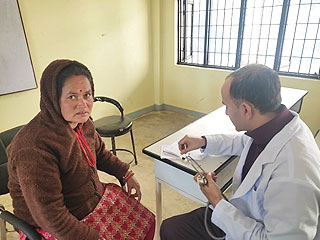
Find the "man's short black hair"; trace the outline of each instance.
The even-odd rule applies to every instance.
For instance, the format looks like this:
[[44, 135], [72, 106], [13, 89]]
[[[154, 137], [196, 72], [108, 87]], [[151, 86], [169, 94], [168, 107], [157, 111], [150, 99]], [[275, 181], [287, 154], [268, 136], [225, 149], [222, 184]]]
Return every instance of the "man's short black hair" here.
[[230, 95], [237, 103], [237, 100], [244, 100], [249, 102], [253, 104], [261, 113], [274, 112], [278, 110], [282, 100], [281, 97], [281, 87], [279, 77], [276, 71], [266, 66], [259, 64], [251, 64], [238, 69], [226, 77], [229, 78], [233, 78], [230, 87]]

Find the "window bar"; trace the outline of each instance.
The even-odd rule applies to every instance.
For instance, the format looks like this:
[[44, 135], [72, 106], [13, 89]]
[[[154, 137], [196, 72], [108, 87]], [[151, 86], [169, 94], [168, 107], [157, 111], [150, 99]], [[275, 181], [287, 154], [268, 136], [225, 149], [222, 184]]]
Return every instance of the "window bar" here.
[[213, 1], [209, 0], [209, 3], [207, 11], [209, 15], [208, 16], [208, 36], [206, 41], [207, 43], [207, 49], [205, 53], [206, 63], [207, 65], [209, 61], [210, 42], [210, 37], [211, 27], [211, 23], [212, 7], [212, 2]]
[[230, 31], [229, 37], [230, 35], [228, 50], [228, 56], [227, 65], [229, 66], [230, 49], [231, 41], [232, 37], [231, 39], [232, 33], [232, 28], [233, 24], [231, 23], [233, 23], [232, 19], [233, 21], [232, 17], [233, 19], [234, 2], [234, 0], [232, 0], [231, 16], [231, 20]]
[[192, 2], [192, 7], [191, 12], [192, 10], [191, 15], [191, 37], [190, 42], [191, 40], [190, 45], [190, 55], [192, 60], [193, 58], [192, 59], [193, 55], [193, 30], [194, 14], [194, 2]]
[[214, 41], [215, 43], [214, 49], [213, 54], [214, 52], [214, 58], [213, 56], [214, 60], [214, 65], [217, 65], [216, 62], [217, 45], [217, 39], [218, 23], [218, 17], [219, 17], [218, 13], [219, 1], [217, 1], [216, 10], [217, 10], [216, 13], [215, 31]]
[[241, 59], [241, 55], [243, 39], [243, 34], [245, 19], [246, 5], [247, 1], [245, 0], [241, 0], [240, 17], [239, 22], [238, 37], [237, 44], [236, 59], [235, 68], [239, 68], [240, 66]]
[[[312, 63], [314, 55], [315, 47], [317, 42], [317, 38], [316, 37], [314, 44], [312, 53], [311, 62], [309, 68], [309, 72], [308, 70], [309, 74], [310, 74]], [[320, 23], [320, 18], [319, 16], [319, 20], [317, 29], [315, 37], [316, 36], [318, 36], [319, 29]], [[319, 72], [314, 74], [318, 74], [317, 75], [318, 80], [320, 76], [320, 65], [319, 68]]]
[[200, 0], [197, 2], [199, 3], [198, 6], [199, 12], [198, 16], [199, 14], [198, 19], [198, 36], [196, 37], [198, 37], [197, 41], [198, 39], [197, 44], [198, 42], [197, 51], [198, 51], [197, 54], [197, 64], [199, 64], [199, 54], [200, 50], [199, 46], [200, 40], [200, 30], [199, 32], [200, 26], [200, 9], [201, 3], [200, 5]]
[[224, 7], [223, 12], [224, 10], [223, 19], [223, 23], [222, 36], [221, 47], [220, 54], [221, 52], [220, 63], [220, 67], [222, 64], [223, 50], [224, 34], [225, 18], [226, 4], [226, 0], [224, 0]]
[[[289, 10], [290, 4], [290, 0], [284, 0], [283, 2], [282, 11], [279, 29], [277, 44], [275, 56], [275, 59], [273, 68], [275, 71], [279, 71], [281, 62], [281, 57], [285, 35], [286, 28]], [[293, 40], [291, 50], [289, 63], [288, 70], [289, 71], [291, 63], [291, 59], [293, 46], [297, 25], [297, 21], [296, 23]], [[300, 6], [299, 4], [299, 8], [300, 10]], [[299, 9], [298, 12], [299, 14]], [[297, 17], [297, 19], [296, 22], [298, 19]]]
[[184, 38], [183, 43], [183, 61], [186, 62], [186, 34], [187, 30], [186, 32], [187, 15], [186, 17], [187, 13], [187, 5], [186, 1], [188, 0], [183, 0], [184, 4], [183, 2], [183, 40]]
[[204, 47], [204, 65], [207, 65], [208, 63], [208, 54], [207, 49], [208, 45], [207, 47], [208, 39], [208, 31], [209, 25], [208, 27], [209, 17], [209, 10], [210, 0], [206, 0], [206, 11], [205, 26], [205, 30]]
[[[302, 62], [303, 57], [302, 57], [304, 50], [305, 43], [306, 39], [307, 31], [309, 23], [311, 8], [311, 4], [310, 4], [308, 17], [306, 29], [304, 38], [303, 42], [303, 46], [302, 49], [301, 56], [300, 60], [299, 65], [298, 73], [300, 73], [301, 62]], [[311, 67], [311, 63], [310, 61], [310, 65]]]
[[256, 54], [256, 63], [258, 63], [259, 50], [260, 46], [261, 36], [262, 31], [260, 30], [262, 30], [262, 26], [264, 11], [265, 4], [265, 0], [263, 0], [262, 10], [262, 14], [260, 22], [259, 36], [258, 41], [258, 48]]
[[[299, 4], [297, 16], [295, 27], [293, 38], [293, 41], [290, 54], [289, 59], [290, 59], [289, 61], [288, 72], [290, 72], [291, 60], [293, 48], [294, 45], [296, 32], [298, 19], [299, 13], [300, 12], [301, 0], [299, 2]], [[278, 64], [277, 62], [278, 66], [277, 66], [275, 64], [274, 71], [275, 70], [278, 71], [279, 67], [280, 65], [280, 61]], [[280, 57], [280, 53], [281, 53], [279, 49], [279, 54], [277, 55], [278, 59]], [[284, 0], [284, 4], [286, 3], [287, 5], [287, 1], [288, 1], [290, 0]], [[282, 26], [285, 30], [286, 25]], [[285, 8], [285, 6], [284, 8], [285, 4], [283, 7], [283, 12]], [[279, 30], [279, 34], [280, 34], [280, 28]], [[278, 37], [278, 42], [280, 41]], [[277, 45], [277, 49], [278, 51], [278, 47]], [[288, 8], [289, 10], [289, 5]], [[276, 67], [278, 67], [278, 68], [275, 68]], [[277, 36], [279, 37], [279, 35]], [[281, 24], [280, 25], [281, 27]]]
[[180, 25], [179, 26], [180, 36], [179, 40], [180, 44], [179, 43], [180, 47], [180, 51], [179, 53], [180, 57], [180, 61], [183, 62], [183, 51], [182, 47], [183, 43], [184, 40], [182, 34], [183, 36], [183, 28], [182, 30], [183, 24], [183, 0], [180, 0], [180, 7], [179, 12], [180, 10], [179, 15], [180, 15], [179, 17], [179, 21]]
[[255, 10], [256, 6], [256, 1], [254, 1], [253, 12], [252, 20], [253, 18], [253, 20], [251, 24], [251, 31], [250, 35], [249, 50], [247, 64], [249, 64], [249, 60], [251, 55], [251, 50], [252, 36], [253, 32], [254, 20], [255, 15], [256, 11], [255, 12], [256, 8]]
[[181, 13], [181, 0], [179, 0], [178, 3], [178, 62], [182, 62], [181, 59], [181, 40], [180, 25], [180, 20], [181, 16], [180, 11]]
[[272, 6], [271, 15], [269, 23], [268, 36], [267, 40], [267, 44], [265, 54], [265, 60], [264, 64], [266, 64], [266, 62], [268, 54], [268, 49], [270, 37], [270, 33], [272, 24], [273, 13], [274, 7], [274, 0], [273, 1]]
[[206, 42], [207, 44], [207, 50], [206, 50], [204, 55], [206, 59], [206, 63], [207, 65], [209, 61], [209, 57], [210, 41], [210, 36], [211, 24], [210, 26], [211, 22], [211, 15], [212, 11], [211, 13], [212, 8], [211, 7], [211, 2], [213, 1], [209, 0], [209, 6], [207, 6], [208, 18], [208, 23], [206, 20], [206, 24], [208, 24], [208, 34]]

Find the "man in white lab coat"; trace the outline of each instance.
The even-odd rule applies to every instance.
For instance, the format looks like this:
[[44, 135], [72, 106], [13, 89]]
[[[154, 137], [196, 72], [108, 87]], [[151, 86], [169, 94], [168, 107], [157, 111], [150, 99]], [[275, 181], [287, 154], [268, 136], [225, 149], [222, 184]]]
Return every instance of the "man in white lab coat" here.
[[[181, 154], [201, 147], [205, 153], [220, 155], [241, 155], [234, 174], [232, 186], [233, 190], [229, 202], [224, 199], [218, 187], [209, 173], [206, 177], [208, 184], [200, 187], [210, 203], [207, 222], [210, 232], [219, 239], [237, 240], [248, 239], [282, 239], [291, 240], [320, 239], [320, 225], [319, 221], [320, 207], [320, 153], [310, 130], [297, 114], [287, 109], [281, 102], [279, 77], [275, 71], [263, 65], [253, 64], [244, 67], [234, 72], [227, 77], [221, 91], [222, 101], [226, 108], [226, 112], [238, 131], [246, 131], [241, 135], [216, 135], [197, 137], [186, 136], [178, 142]], [[205, 208], [201, 208], [192, 212], [167, 219], [163, 222], [160, 231], [161, 239], [166, 240], [187, 239], [212, 239], [207, 232], [204, 222]]]

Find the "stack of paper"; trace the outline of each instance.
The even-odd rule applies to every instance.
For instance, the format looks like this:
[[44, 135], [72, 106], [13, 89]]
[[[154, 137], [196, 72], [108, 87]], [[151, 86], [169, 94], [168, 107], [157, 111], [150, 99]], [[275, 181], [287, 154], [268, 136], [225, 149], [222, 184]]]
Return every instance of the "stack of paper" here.
[[[161, 148], [161, 159], [177, 160], [182, 158], [181, 157], [180, 151], [178, 146], [178, 142], [174, 142], [173, 144], [167, 145], [162, 145]], [[205, 154], [201, 153], [200, 149], [195, 149], [197, 150], [190, 151], [189, 153], [191, 157], [195, 160], [202, 160], [205, 156]]]

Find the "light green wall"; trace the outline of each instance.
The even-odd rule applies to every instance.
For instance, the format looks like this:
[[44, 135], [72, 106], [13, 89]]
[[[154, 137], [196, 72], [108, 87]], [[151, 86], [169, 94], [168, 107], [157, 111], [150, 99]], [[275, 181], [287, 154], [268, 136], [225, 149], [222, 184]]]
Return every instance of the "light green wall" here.
[[[176, 64], [176, 32], [177, 28], [171, 26], [177, 26], [175, 16], [176, 13], [175, 8], [176, 1], [170, 0], [161, 0], [161, 51], [162, 55], [161, 60], [161, 77], [163, 88], [163, 101], [165, 104], [194, 111], [207, 113], [221, 106], [220, 89], [225, 78], [229, 73], [228, 71], [209, 69], [182, 66]], [[300, 79], [285, 77], [281, 77], [282, 86], [300, 89], [304, 89], [309, 91], [304, 100], [301, 113], [301, 117], [307, 124], [314, 134], [320, 127], [320, 103], [319, 99], [320, 93], [320, 81], [308, 79]]]
[[[105, 1], [97, 0], [73, 0], [65, 1], [19, 0], [20, 8], [38, 84], [43, 70], [52, 60], [64, 58], [77, 60], [84, 63], [91, 71], [95, 80], [96, 95], [106, 95], [117, 99], [123, 104], [126, 114], [154, 105], [153, 76], [152, 31], [151, 1], [147, 0], [109, 0]], [[1, 111], [0, 126], [0, 131], [22, 124], [26, 123], [36, 115], [39, 110], [39, 89], [0, 96], [0, 107]], [[105, 105], [97, 104], [93, 111], [93, 117], [97, 118], [115, 111], [115, 108], [104, 109]]]

